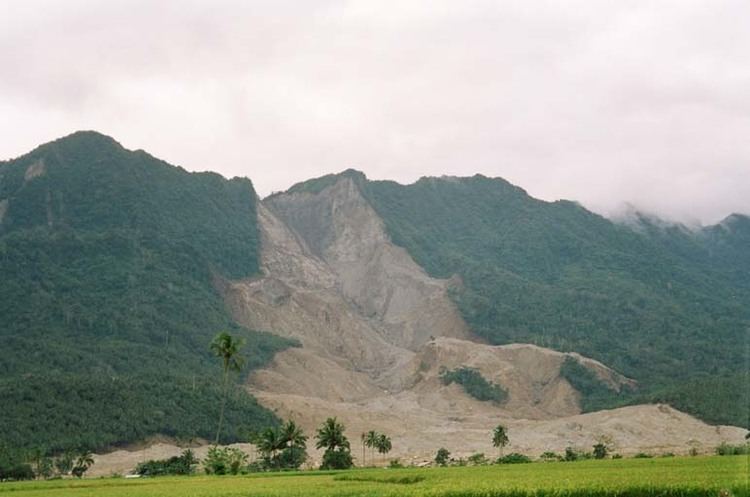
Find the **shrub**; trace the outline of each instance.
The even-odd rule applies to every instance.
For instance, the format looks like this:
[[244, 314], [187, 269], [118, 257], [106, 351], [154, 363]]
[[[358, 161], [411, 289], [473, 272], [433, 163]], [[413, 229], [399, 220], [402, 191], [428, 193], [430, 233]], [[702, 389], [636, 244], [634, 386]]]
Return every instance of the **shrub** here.
[[596, 459], [605, 459], [609, 451], [608, 447], [603, 443], [598, 443], [593, 446], [593, 457]]
[[571, 447], [566, 447], [565, 452], [565, 456], [564, 454], [563, 460], [569, 462], [575, 461], [579, 459], [579, 453], [576, 451]]
[[284, 448], [278, 455], [278, 467], [287, 470], [297, 470], [307, 460], [308, 456], [305, 447], [293, 446]]
[[550, 451], [545, 451], [547, 452], [542, 453], [540, 457], [541, 460], [546, 462], [557, 461], [561, 461], [563, 458], [559, 455], [554, 452]]
[[507, 398], [507, 392], [501, 386], [486, 380], [477, 369], [467, 367], [463, 367], [453, 370], [441, 370], [440, 377], [445, 386], [455, 382], [462, 386], [466, 393], [475, 398], [481, 401], [490, 401], [496, 404], [502, 404]]
[[468, 457], [468, 462], [473, 465], [483, 465], [487, 464], [488, 461], [484, 453], [476, 453]]
[[744, 455], [750, 453], [750, 444], [745, 444], [731, 445], [724, 442], [715, 449], [717, 455]]
[[389, 461], [389, 468], [393, 469], [397, 469], [404, 468], [403, 464], [401, 463], [399, 459], [394, 459]]
[[562, 460], [570, 462], [574, 461], [591, 459], [595, 458], [594, 453], [578, 450], [572, 447], [566, 447], [564, 456], [563, 456]]
[[327, 450], [324, 454], [320, 469], [349, 469], [353, 466], [353, 462], [351, 454], [348, 448], [342, 447], [334, 450]]
[[178, 475], [185, 475], [192, 474], [194, 470], [194, 466], [200, 461], [195, 458], [194, 454], [190, 449], [186, 449], [180, 456], [175, 456], [167, 459], [159, 460], [151, 460], [138, 464], [135, 471], [138, 475], [145, 476]]
[[243, 466], [246, 465], [248, 459], [248, 455], [239, 449], [235, 448], [227, 448], [227, 460], [230, 474], [235, 475], [239, 474], [240, 471]]
[[654, 457], [650, 454], [639, 452], [632, 457], [637, 458], [651, 458]]
[[17, 481], [22, 480], [31, 480], [35, 478], [35, 474], [31, 466], [31, 465], [23, 463], [13, 463], [15, 464], [0, 465], [0, 481], [15, 480]]
[[498, 459], [497, 462], [500, 464], [511, 464], [528, 463], [532, 462], [528, 456], [518, 453], [512, 453]]
[[209, 448], [207, 455], [203, 463], [204, 469], [207, 474], [223, 475], [227, 473], [227, 466], [226, 459], [222, 450], [216, 446], [214, 446]]
[[440, 448], [437, 452], [434, 460], [438, 465], [442, 466], [446, 466], [449, 460], [450, 452], [445, 448]]
[[58, 475], [61, 476], [68, 475], [72, 471], [74, 464], [74, 456], [72, 452], [66, 451], [56, 459], [55, 458], [54, 464]]
[[247, 462], [248, 457], [246, 453], [236, 448], [227, 447], [223, 449], [213, 445], [209, 450], [206, 458], [203, 463], [205, 472], [208, 474], [222, 475], [229, 474], [235, 475], [240, 473], [240, 471]]

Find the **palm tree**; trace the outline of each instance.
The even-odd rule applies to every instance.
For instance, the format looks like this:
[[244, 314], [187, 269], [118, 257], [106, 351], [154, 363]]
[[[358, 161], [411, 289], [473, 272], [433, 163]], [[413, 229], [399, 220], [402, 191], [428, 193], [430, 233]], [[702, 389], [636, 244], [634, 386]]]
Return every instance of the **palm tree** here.
[[239, 351], [245, 341], [241, 339], [236, 339], [226, 332], [221, 332], [215, 336], [210, 345], [210, 349], [215, 355], [221, 359], [223, 368], [222, 393], [222, 397], [219, 421], [214, 445], [218, 445], [222, 427], [225, 409], [227, 394], [228, 379], [230, 371], [240, 371], [244, 362], [243, 358], [239, 356]]
[[336, 417], [328, 418], [318, 430], [316, 437], [316, 449], [324, 448], [327, 450], [334, 450], [340, 447], [345, 448], [349, 448], [349, 443], [344, 434], [344, 428], [343, 424], [338, 422]]
[[507, 434], [507, 430], [505, 426], [501, 425], [497, 425], [493, 431], [492, 443], [494, 447], [498, 448], [500, 458], [502, 455], [502, 448], [506, 446], [509, 442]]
[[371, 429], [366, 435], [365, 445], [371, 449], [371, 459], [375, 458], [374, 457], [374, 449], [376, 448], [379, 436], [379, 433]]
[[266, 429], [258, 435], [255, 442], [263, 460], [267, 467], [277, 469], [287, 468], [288, 469], [295, 469], [299, 467], [307, 457], [306, 448], [307, 437], [299, 426], [294, 422], [290, 420], [277, 429], [271, 428]]
[[364, 431], [360, 437], [362, 444], [362, 450], [363, 454], [362, 463], [362, 467], [365, 467], [366, 465], [365, 450], [367, 446], [366, 442], [367, 440], [367, 435]]
[[275, 464], [279, 461], [275, 454], [282, 448], [282, 441], [279, 432], [272, 428], [268, 428], [259, 434], [257, 441], [258, 450], [261, 452], [262, 456], [268, 463]]
[[282, 445], [282, 449], [286, 448], [289, 449], [302, 449], [306, 447], [306, 443], [308, 438], [300, 427], [292, 420], [288, 420], [281, 428], [280, 433], [280, 440]]
[[384, 434], [380, 434], [378, 437], [375, 445], [379, 453], [383, 455], [383, 462], [385, 462], [385, 456], [392, 448], [391, 438]]
[[344, 426], [335, 418], [328, 418], [317, 431], [316, 438], [316, 449], [325, 448], [321, 469], [349, 469], [352, 465], [352, 460], [350, 450], [350, 444], [344, 433]]
[[286, 447], [296, 447], [305, 445], [308, 437], [304, 433], [301, 428], [293, 420], [289, 420], [281, 427], [281, 439]]
[[78, 457], [72, 470], [72, 474], [77, 478], [81, 478], [85, 472], [89, 469], [90, 466], [94, 464], [93, 454], [88, 451], [83, 451]]
[[288, 420], [281, 428], [280, 433], [280, 437], [283, 463], [284, 467], [292, 467], [296, 469], [307, 459], [306, 444], [308, 438], [303, 431], [294, 421]]
[[55, 466], [58, 472], [58, 475], [63, 476], [69, 474], [74, 466], [74, 461], [75, 457], [73, 451], [67, 451], [57, 458], [55, 462]]
[[93, 454], [88, 451], [83, 451], [79, 456], [76, 462], [76, 466], [82, 466], [89, 467], [94, 464]]

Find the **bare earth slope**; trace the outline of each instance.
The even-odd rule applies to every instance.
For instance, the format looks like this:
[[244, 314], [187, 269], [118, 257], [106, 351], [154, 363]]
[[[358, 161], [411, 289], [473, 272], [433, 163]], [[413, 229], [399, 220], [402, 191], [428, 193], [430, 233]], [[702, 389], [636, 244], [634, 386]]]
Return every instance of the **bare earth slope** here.
[[[383, 224], [350, 177], [344, 177], [319, 192], [281, 193], [265, 200], [259, 208], [264, 278], [227, 283], [225, 296], [237, 319], [247, 326], [299, 339], [303, 348], [282, 351], [268, 368], [252, 375], [248, 387], [265, 404], [283, 416], [296, 419], [310, 432], [327, 416], [336, 415], [348, 426], [352, 440], [364, 430], [379, 429], [394, 436], [394, 456], [426, 457], [442, 445], [469, 453], [488, 450], [488, 431], [501, 420], [511, 427], [512, 449], [536, 455], [545, 450], [561, 450], [568, 445], [591, 446], [596, 436], [609, 435], [624, 453], [645, 450], [688, 451], [688, 441], [708, 449], [725, 440], [739, 441], [744, 430], [712, 427], [666, 406], [640, 406], [580, 415], [579, 394], [559, 374], [566, 354], [527, 344], [491, 346], [475, 342], [446, 291], [456, 282], [431, 279], [411, 258], [405, 250], [390, 243]], [[486, 378], [502, 385], [510, 394], [502, 407], [472, 399], [457, 385], [444, 386], [439, 379], [439, 369], [463, 366], [478, 368]], [[598, 362], [569, 353], [613, 387], [632, 382]]]
[[[526, 344], [491, 346], [475, 341], [446, 292], [460, 281], [431, 279], [402, 248], [392, 245], [381, 221], [351, 178], [343, 177], [318, 193], [300, 192], [275, 195], [258, 205], [263, 277], [248, 280], [219, 282], [225, 298], [236, 319], [247, 327], [297, 339], [303, 346], [280, 352], [266, 369], [253, 373], [246, 387], [265, 405], [282, 417], [296, 420], [309, 435], [326, 417], [336, 416], [345, 423], [355, 456], [361, 455], [360, 433], [373, 429], [390, 434], [393, 440], [392, 456], [415, 462], [431, 459], [438, 447], [447, 447], [458, 457], [476, 452], [495, 453], [490, 443], [490, 430], [500, 422], [509, 427], [510, 445], [506, 450], [537, 456], [547, 450], [562, 452], [567, 445], [589, 450], [598, 438], [606, 435], [619, 453], [710, 451], [722, 442], [741, 443], [746, 430], [732, 427], [713, 427], [665, 405], [643, 405], [580, 415], [579, 395], [559, 373], [566, 356], [572, 356], [614, 388], [633, 382], [595, 360]], [[439, 379], [440, 368], [476, 367], [486, 379], [502, 385], [509, 393], [507, 402], [500, 406], [475, 400], [455, 384], [446, 387]], [[98, 457], [93, 474], [108, 474], [147, 458], [175, 455], [181, 450], [174, 445], [162, 444], [139, 452], [122, 451]], [[320, 454], [313, 452], [312, 465], [319, 461]]]

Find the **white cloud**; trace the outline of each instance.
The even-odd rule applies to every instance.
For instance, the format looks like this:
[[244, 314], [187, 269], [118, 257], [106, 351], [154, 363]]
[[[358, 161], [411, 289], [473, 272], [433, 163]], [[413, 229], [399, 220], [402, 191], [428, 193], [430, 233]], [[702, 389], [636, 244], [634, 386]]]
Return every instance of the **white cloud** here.
[[470, 175], [477, 172], [507, 178], [541, 199], [572, 198], [606, 214], [626, 201], [668, 217], [714, 222], [732, 211], [750, 212], [750, 35], [744, 22], [750, 14], [747, 1], [720, 0], [527, 2], [523, 1], [275, 1], [60, 1], [6, 0], [0, 8], [0, 157], [17, 156], [40, 143], [79, 129], [96, 129], [183, 167], [251, 177], [261, 193], [284, 189], [299, 180], [355, 166], [372, 177], [412, 181], [423, 175]]

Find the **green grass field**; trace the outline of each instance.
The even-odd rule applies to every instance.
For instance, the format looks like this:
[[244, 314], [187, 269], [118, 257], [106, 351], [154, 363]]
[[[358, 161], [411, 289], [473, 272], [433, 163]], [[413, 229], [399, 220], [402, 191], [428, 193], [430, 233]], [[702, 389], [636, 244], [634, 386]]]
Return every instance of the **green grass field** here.
[[270, 473], [231, 477], [170, 477], [134, 480], [118, 478], [11, 483], [0, 483], [0, 495], [10, 497], [126, 497], [160, 497], [319, 496], [351, 497], [360, 496], [441, 496], [452, 497], [533, 496], [584, 497], [607, 496], [616, 497], [657, 496], [748, 496], [748, 456], [715, 457], [628, 459], [566, 463], [540, 463], [498, 466], [412, 469], [373, 469], [338, 472], [312, 472]]

